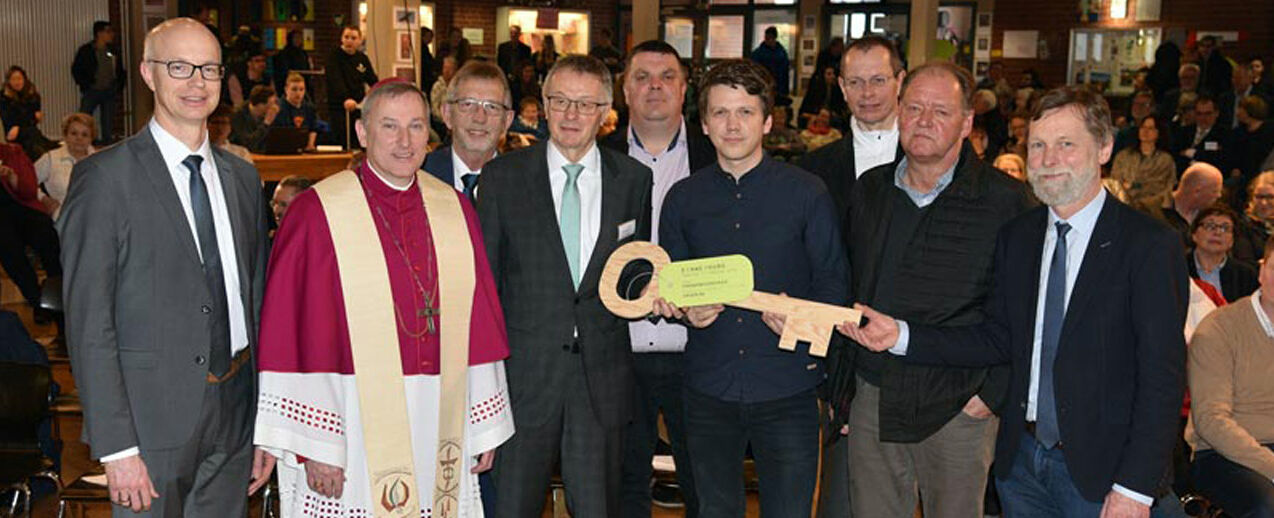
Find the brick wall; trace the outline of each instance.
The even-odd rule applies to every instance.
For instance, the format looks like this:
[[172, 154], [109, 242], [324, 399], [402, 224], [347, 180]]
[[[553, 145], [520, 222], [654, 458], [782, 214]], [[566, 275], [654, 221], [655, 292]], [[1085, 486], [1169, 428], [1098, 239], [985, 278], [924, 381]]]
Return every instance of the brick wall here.
[[1232, 58], [1241, 59], [1253, 54], [1261, 54], [1268, 59], [1274, 52], [1274, 2], [1266, 0], [1162, 0], [1160, 21], [1141, 23], [1131, 21], [1138, 0], [1128, 0], [1129, 19], [1125, 20], [1104, 20], [1094, 23], [1079, 23], [1078, 0], [997, 0], [994, 7], [993, 49], [1002, 49], [1003, 30], [1038, 30], [1049, 51], [1049, 59], [1004, 59], [1006, 72], [1012, 81], [1023, 71], [1031, 67], [1039, 72], [1043, 82], [1049, 86], [1064, 84], [1068, 58], [1070, 30], [1074, 28], [1163, 28], [1165, 36], [1172, 29], [1215, 31], [1239, 31], [1243, 34], [1239, 43], [1225, 43], [1221, 52]]

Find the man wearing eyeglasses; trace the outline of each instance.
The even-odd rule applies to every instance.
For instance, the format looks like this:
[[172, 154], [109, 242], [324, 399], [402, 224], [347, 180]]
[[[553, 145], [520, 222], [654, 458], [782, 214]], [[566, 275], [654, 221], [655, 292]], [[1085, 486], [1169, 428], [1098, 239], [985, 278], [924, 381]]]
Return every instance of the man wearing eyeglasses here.
[[[631, 415], [634, 383], [627, 321], [608, 313], [599, 300], [599, 289], [616, 290], [616, 286], [598, 287], [603, 264], [618, 246], [636, 239], [649, 239], [651, 171], [625, 154], [597, 146], [594, 139], [613, 100], [611, 73], [600, 60], [580, 55], [560, 58], [545, 78], [544, 97], [551, 134], [549, 141], [498, 157], [486, 165], [480, 179], [478, 208], [488, 255], [505, 313], [511, 355], [507, 367], [511, 404], [518, 430], [512, 439], [498, 450], [494, 476], [499, 492], [495, 516], [517, 518], [540, 516], [554, 466], [559, 461], [571, 514], [582, 517], [618, 517], [622, 432]], [[628, 286], [625, 276], [621, 276], [620, 286]]]
[[513, 120], [510, 89], [502, 71], [493, 64], [482, 61], [471, 61], [459, 70], [450, 81], [442, 107], [443, 119], [452, 136], [452, 143], [428, 154], [423, 168], [431, 174], [454, 187], [476, 202], [478, 178], [485, 164], [495, 157], [500, 139], [505, 135]]
[[154, 117], [140, 133], [77, 164], [59, 224], [63, 247], [64, 293], [72, 366], [83, 404], [85, 433], [93, 457], [102, 460], [115, 516], [245, 516], [246, 495], [266, 483], [272, 463], [259, 450], [254, 459], [251, 440], [256, 395], [255, 349], [266, 262], [266, 218], [257, 171], [248, 163], [210, 143], [205, 121], [218, 104], [224, 69], [217, 40], [201, 23], [186, 17], [159, 24], [146, 38], [139, 72], [154, 94]]

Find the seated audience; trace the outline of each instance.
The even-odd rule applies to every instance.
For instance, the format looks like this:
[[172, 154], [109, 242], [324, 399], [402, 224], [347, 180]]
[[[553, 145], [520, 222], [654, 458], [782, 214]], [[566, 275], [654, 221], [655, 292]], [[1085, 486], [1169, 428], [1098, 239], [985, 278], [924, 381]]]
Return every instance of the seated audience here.
[[[1140, 124], [1145, 117], [1155, 114], [1154, 109], [1154, 93], [1148, 90], [1139, 90], [1131, 98], [1129, 113], [1126, 124], [1118, 128], [1115, 138], [1112, 153], [1116, 155], [1124, 149], [1135, 146], [1139, 142]], [[1170, 138], [1171, 133], [1166, 133], [1164, 139]]]
[[1201, 210], [1191, 226], [1191, 235], [1196, 247], [1189, 253], [1186, 261], [1190, 276], [1203, 281], [1218, 289], [1228, 302], [1233, 302], [1252, 293], [1257, 285], [1257, 275], [1254, 267], [1243, 261], [1234, 259], [1230, 256], [1235, 240], [1235, 230], [1239, 222], [1237, 215], [1223, 205], [1217, 205]]
[[317, 114], [314, 105], [305, 99], [306, 85], [304, 77], [297, 73], [291, 73], [287, 80], [285, 90], [285, 102], [279, 104], [280, 110], [272, 126], [279, 127], [291, 127], [308, 130], [309, 134], [306, 150], [314, 150], [319, 126]]
[[837, 79], [836, 66], [829, 64], [823, 68], [818, 76], [811, 78], [809, 87], [806, 92], [799, 109], [798, 126], [804, 128], [817, 116], [820, 110], [828, 110], [831, 115], [831, 125], [839, 127], [848, 115], [849, 110]]
[[[294, 71], [304, 70], [309, 71], [312, 67], [309, 54], [303, 47], [303, 31], [299, 29], [292, 29], [287, 36], [287, 44], [283, 49], [273, 56], [273, 74], [275, 91], [284, 91], [286, 78]], [[253, 89], [243, 89], [245, 95], [249, 95]]]
[[35, 86], [28, 78], [24, 69], [18, 66], [11, 66], [5, 76], [5, 80], [0, 98], [0, 120], [5, 125], [2, 129], [7, 142], [20, 145], [30, 160], [34, 161], [57, 145], [43, 134], [38, 126], [43, 119], [41, 97]]
[[1110, 177], [1119, 183], [1128, 198], [1128, 203], [1134, 207], [1142, 210], [1146, 207], [1161, 207], [1168, 201], [1176, 180], [1176, 166], [1168, 149], [1168, 131], [1160, 116], [1151, 114], [1142, 118], [1137, 127], [1137, 144], [1128, 146], [1114, 155], [1111, 167]]
[[1269, 347], [1274, 338], [1274, 327], [1270, 323], [1274, 316], [1274, 246], [1266, 244], [1259, 275], [1260, 289], [1237, 302], [1216, 309], [1204, 319], [1194, 333], [1188, 351], [1187, 377], [1192, 403], [1186, 438], [1195, 452], [1191, 478], [1197, 490], [1232, 517], [1261, 517], [1274, 515], [1274, 409], [1274, 362], [1269, 361]]
[[1217, 167], [1220, 171], [1229, 171], [1234, 152], [1232, 148], [1232, 135], [1230, 129], [1218, 124], [1219, 110], [1215, 99], [1206, 95], [1200, 95], [1194, 103], [1194, 123], [1180, 128], [1173, 141], [1178, 169], [1183, 170], [1192, 162], [1205, 162]]
[[1192, 99], [1197, 97], [1200, 74], [1200, 67], [1194, 63], [1184, 63], [1178, 68], [1177, 75], [1178, 87], [1170, 89], [1163, 93], [1158, 110], [1159, 114], [1179, 113], [1184, 100], [1188, 98]]
[[991, 139], [986, 128], [980, 120], [975, 117], [972, 127], [968, 136], [967, 140], [973, 149], [978, 159], [984, 161], [992, 160], [999, 152], [998, 148], [995, 143]]
[[0, 204], [0, 255], [0, 264], [31, 306], [37, 309], [41, 290], [36, 271], [26, 254], [27, 247], [34, 249], [46, 274], [51, 277], [61, 276], [60, 249], [58, 237], [52, 221], [38, 197], [39, 189], [34, 168], [23, 149], [15, 144], [0, 144]]
[[62, 146], [51, 150], [34, 163], [37, 180], [44, 190], [41, 200], [55, 221], [60, 213], [61, 205], [67, 193], [74, 164], [96, 151], [91, 144], [96, 138], [97, 127], [93, 118], [89, 115], [82, 113], [74, 113], [65, 117], [62, 124]]
[[509, 133], [532, 137], [528, 142], [533, 143], [547, 139], [549, 134], [547, 121], [540, 117], [540, 110], [539, 101], [533, 97], [523, 97], [519, 104], [518, 113], [508, 131]]
[[1236, 155], [1235, 168], [1245, 182], [1249, 181], [1262, 171], [1261, 165], [1265, 159], [1274, 149], [1274, 125], [1265, 123], [1269, 113], [1269, 104], [1264, 98], [1254, 95], [1243, 98], [1235, 115], [1239, 123], [1234, 137]]
[[223, 102], [228, 101], [236, 108], [242, 107], [256, 86], [270, 86], [270, 82], [266, 76], [266, 58], [263, 51], [258, 47], [251, 51], [246, 62], [225, 79], [225, 92], [229, 95], [222, 98]]
[[993, 163], [994, 167], [1023, 182], [1027, 181], [1027, 168], [1026, 163], [1022, 156], [1012, 153], [1005, 153], [998, 156]]
[[260, 151], [269, 126], [277, 119], [280, 109], [277, 96], [271, 88], [264, 86], [258, 86], [252, 90], [246, 105], [238, 109], [233, 115], [230, 141], [253, 151]]
[[1255, 265], [1263, 255], [1265, 242], [1269, 239], [1274, 228], [1274, 171], [1267, 171], [1255, 176], [1246, 188], [1247, 202], [1242, 220], [1235, 230], [1235, 246], [1231, 256]]
[[230, 142], [229, 138], [232, 126], [231, 121], [233, 110], [228, 104], [220, 104], [207, 119], [208, 136], [211, 146], [219, 147], [241, 158], [249, 163], [253, 163], [251, 153], [247, 148]]
[[1020, 113], [1015, 113], [1009, 118], [1008, 127], [1008, 138], [1003, 148], [1003, 152], [1015, 154], [1021, 157], [1027, 157], [1027, 150], [1026, 146], [1028, 137], [1029, 115]]
[[811, 120], [807, 128], [801, 132], [801, 137], [805, 144], [807, 151], [813, 151], [823, 146], [840, 140], [842, 136], [841, 132], [835, 128], [831, 127], [831, 112], [825, 108], [820, 110], [816, 116]]
[[511, 94], [513, 99], [519, 99], [532, 98], [538, 101], [542, 95], [542, 91], [538, 80], [534, 62], [529, 61], [525, 61], [517, 65], [517, 73], [511, 85]]
[[806, 152], [806, 145], [799, 132], [790, 126], [788, 114], [789, 108], [784, 106], [776, 106], [771, 109], [772, 123], [770, 130], [763, 138], [763, 148], [773, 156], [787, 160]]
[[280, 180], [274, 191], [270, 203], [273, 215], [277, 224], [281, 224], [290, 204], [297, 194], [312, 186], [315, 182], [309, 178], [297, 175], [291, 175]]
[[[984, 89], [975, 91], [973, 106], [975, 114], [974, 123], [983, 127], [990, 148], [997, 151], [1003, 148], [1009, 137], [1009, 132], [1006, 120], [998, 108], [998, 98], [993, 91]], [[992, 152], [988, 158], [993, 158], [999, 152]]]
[[1181, 234], [1184, 247], [1189, 250], [1192, 246], [1191, 237], [1193, 224], [1199, 211], [1211, 206], [1220, 198], [1222, 191], [1222, 174], [1215, 166], [1201, 162], [1197, 162], [1190, 165], [1182, 175], [1177, 186], [1165, 204], [1160, 217]]
[[431, 119], [438, 120], [443, 120], [442, 105], [447, 99], [447, 90], [450, 82], [458, 69], [457, 60], [453, 55], [442, 58], [441, 75], [432, 87], [429, 97], [431, 104]]

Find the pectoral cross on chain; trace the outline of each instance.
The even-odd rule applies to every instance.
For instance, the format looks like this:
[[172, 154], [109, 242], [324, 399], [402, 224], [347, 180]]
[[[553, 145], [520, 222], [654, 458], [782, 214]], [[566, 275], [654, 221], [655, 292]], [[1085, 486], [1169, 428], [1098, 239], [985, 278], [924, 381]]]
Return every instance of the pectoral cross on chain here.
[[440, 317], [441, 313], [441, 309], [429, 304], [425, 308], [417, 310], [417, 318], [426, 318], [427, 322], [426, 328], [426, 332], [430, 334], [436, 334], [436, 329], [434, 321], [434, 317]]

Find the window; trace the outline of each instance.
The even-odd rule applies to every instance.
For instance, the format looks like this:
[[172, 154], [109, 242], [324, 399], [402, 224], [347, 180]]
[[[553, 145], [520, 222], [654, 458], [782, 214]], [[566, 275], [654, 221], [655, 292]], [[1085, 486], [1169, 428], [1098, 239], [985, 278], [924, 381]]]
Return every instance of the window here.
[[730, 15], [726, 16], [709, 16], [708, 39], [706, 50], [706, 57], [712, 59], [721, 59], [740, 58], [744, 56], [744, 15]]
[[684, 58], [690, 58], [693, 54], [694, 20], [687, 18], [666, 18], [664, 25], [664, 38], [665, 42], [674, 47], [680, 56]]

